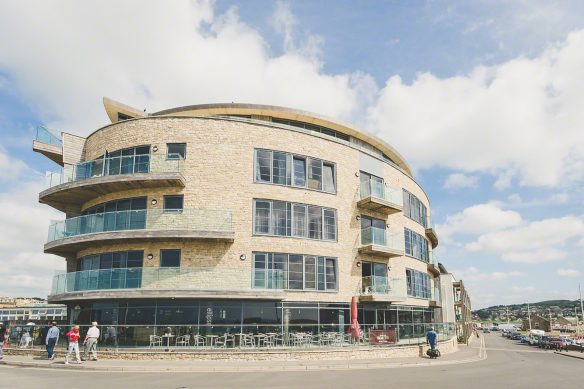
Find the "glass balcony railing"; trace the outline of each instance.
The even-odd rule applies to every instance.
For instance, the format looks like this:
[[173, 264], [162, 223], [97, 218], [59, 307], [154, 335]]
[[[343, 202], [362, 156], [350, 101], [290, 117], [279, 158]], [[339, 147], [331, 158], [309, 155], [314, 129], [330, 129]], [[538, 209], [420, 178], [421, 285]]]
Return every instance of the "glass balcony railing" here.
[[232, 232], [232, 216], [230, 211], [216, 210], [186, 209], [178, 211], [168, 211], [157, 209], [150, 210], [138, 210], [98, 213], [71, 218], [60, 221], [52, 221], [49, 227], [48, 242], [79, 235], [126, 230], [178, 230], [201, 231]]
[[44, 127], [42, 126], [38, 126], [36, 132], [36, 136], [35, 140], [39, 142], [56, 146], [62, 146], [62, 142], [60, 137], [54, 134]]
[[383, 181], [377, 180], [370, 180], [365, 184], [361, 183], [360, 191], [361, 199], [371, 196], [372, 197], [380, 199], [402, 207], [403, 205], [403, 196], [402, 191], [391, 187], [387, 187]]
[[[127, 289], [177, 289], [200, 290], [252, 290], [251, 273], [237, 269], [195, 268], [173, 267], [137, 267], [133, 268], [119, 268], [81, 271], [58, 274], [53, 277], [51, 296], [69, 292], [96, 290]], [[270, 289], [283, 289], [283, 274], [281, 270], [265, 270], [264, 278], [270, 283]]]
[[432, 296], [431, 300], [434, 301], [439, 302], [441, 301], [440, 294], [440, 288], [438, 287], [434, 287], [432, 291]]
[[84, 180], [96, 177], [119, 175], [128, 175], [142, 173], [166, 173], [181, 172], [185, 161], [179, 156], [168, 158], [166, 154], [142, 154], [144, 155], [121, 156], [104, 158], [80, 163], [63, 168], [61, 172], [49, 172], [46, 176], [46, 187], [48, 188], [65, 183]]
[[387, 233], [386, 229], [374, 227], [368, 227], [361, 229], [361, 241], [362, 245], [376, 245], [385, 247], [397, 250], [404, 250], [404, 245], [403, 241], [402, 236], [396, 233], [392, 234]]
[[406, 292], [405, 283], [403, 279], [396, 278], [388, 279], [388, 277], [380, 276], [364, 276], [362, 279], [362, 286], [361, 295], [379, 294], [400, 297], [406, 297]]

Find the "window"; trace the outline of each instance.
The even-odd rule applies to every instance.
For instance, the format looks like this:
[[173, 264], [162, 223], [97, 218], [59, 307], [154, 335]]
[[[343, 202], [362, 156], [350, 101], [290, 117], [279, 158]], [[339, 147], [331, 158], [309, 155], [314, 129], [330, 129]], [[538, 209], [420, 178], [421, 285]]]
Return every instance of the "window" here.
[[160, 267], [180, 267], [180, 262], [181, 250], [177, 249], [164, 249], [160, 251]]
[[[269, 289], [278, 288], [297, 290], [316, 290], [320, 291], [329, 290], [337, 290], [337, 279], [336, 258], [295, 254], [271, 253], [253, 253], [253, 282], [254, 288], [267, 288]], [[275, 280], [283, 278], [283, 285]]]
[[168, 143], [167, 146], [167, 159], [172, 160], [181, 159], [185, 159], [186, 155], [186, 143]]
[[361, 198], [370, 196], [378, 198], [385, 199], [385, 188], [384, 179], [370, 174], [362, 171], [360, 173], [360, 188]]
[[129, 120], [129, 119], [133, 119], [133, 117], [123, 113], [119, 112], [118, 113], [118, 121]]
[[404, 204], [403, 211], [404, 215], [417, 222], [423, 226], [427, 228], [427, 209], [425, 205], [415, 196], [406, 190], [404, 188], [403, 192], [404, 198]]
[[386, 226], [385, 220], [369, 217], [369, 216], [361, 215], [361, 243], [365, 245], [372, 244], [386, 246], [386, 234], [385, 232]]
[[255, 167], [254, 178], [255, 182], [266, 183], [306, 188], [333, 193], [336, 193], [336, 185], [335, 164], [330, 162], [326, 162], [319, 159], [291, 154], [283, 152], [257, 149], [255, 152]]
[[404, 228], [405, 251], [406, 255], [408, 255], [428, 263], [429, 259], [429, 255], [428, 242], [426, 238], [419, 234], [407, 228]]
[[183, 210], [184, 195], [169, 195], [168, 196], [164, 196], [164, 212], [179, 212]]
[[294, 176], [294, 186], [302, 187], [306, 187], [306, 159], [294, 156], [293, 160]]
[[316, 190], [322, 190], [322, 160], [308, 159], [309, 164], [308, 177], [308, 188]]
[[335, 192], [336, 190], [334, 170], [334, 165], [333, 165], [329, 163], [323, 163], [323, 190], [326, 192]]
[[431, 299], [431, 292], [430, 290], [431, 286], [430, 277], [425, 273], [420, 272], [412, 269], [406, 269], [407, 292], [409, 296], [427, 299]]
[[254, 200], [254, 234], [259, 235], [294, 236], [320, 240], [337, 241], [337, 215], [336, 210], [322, 207], [271, 200]]

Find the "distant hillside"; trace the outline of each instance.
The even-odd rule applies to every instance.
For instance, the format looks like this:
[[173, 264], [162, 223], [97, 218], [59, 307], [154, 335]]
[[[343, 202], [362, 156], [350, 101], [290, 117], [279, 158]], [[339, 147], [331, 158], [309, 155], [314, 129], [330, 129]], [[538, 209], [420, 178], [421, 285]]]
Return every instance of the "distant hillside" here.
[[[498, 321], [517, 321], [527, 317], [527, 303], [522, 304], [502, 305], [493, 306], [473, 311], [473, 315], [476, 319]], [[575, 316], [575, 312], [581, 316], [580, 308], [580, 304], [579, 300], [549, 300], [547, 301], [536, 302], [528, 304], [532, 315], [537, 314], [547, 317], [551, 315], [552, 318], [562, 316]]]

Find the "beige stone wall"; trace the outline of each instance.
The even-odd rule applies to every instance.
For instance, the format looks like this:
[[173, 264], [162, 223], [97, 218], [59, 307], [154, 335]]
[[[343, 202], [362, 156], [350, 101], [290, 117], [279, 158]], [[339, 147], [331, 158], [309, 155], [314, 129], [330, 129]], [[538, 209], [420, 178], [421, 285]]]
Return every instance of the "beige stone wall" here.
[[[388, 259], [358, 254], [357, 250], [360, 243], [360, 222], [356, 217], [362, 213], [388, 220], [389, 230], [403, 235], [404, 225], [424, 236], [424, 227], [398, 213], [388, 217], [358, 209], [356, 203], [359, 197], [359, 178], [355, 174], [359, 169], [359, 150], [340, 142], [295, 131], [253, 124], [214, 119], [162, 117], [128, 121], [109, 126], [93, 134], [87, 139], [84, 152], [88, 160], [122, 148], [148, 144], [159, 147], [155, 154], [166, 154], [166, 143], [188, 143], [183, 171], [187, 183], [185, 188], [173, 188], [124, 191], [101, 196], [83, 205], [84, 209], [96, 204], [115, 199], [147, 195], [149, 208], [163, 209], [163, 195], [182, 193], [185, 197], [184, 208], [227, 210], [232, 211], [235, 239], [233, 243], [191, 241], [178, 242], [132, 243], [121, 245], [104, 245], [79, 252], [78, 257], [92, 253], [131, 249], [144, 249], [145, 253], [154, 252], [155, 260], [145, 260], [145, 266], [157, 266], [159, 248], [179, 248], [183, 250], [181, 266], [190, 267], [206, 266], [213, 267], [240, 268], [246, 274], [251, 274], [253, 251], [293, 253], [338, 257], [339, 292], [287, 292], [286, 301], [303, 300], [349, 302], [352, 296], [358, 294], [361, 278], [361, 269], [355, 265], [359, 261], [374, 261], [386, 263], [391, 267], [389, 278], [405, 278], [405, 267], [426, 272], [426, 263], [406, 256]], [[338, 216], [338, 243], [287, 237], [252, 236], [252, 201], [254, 197], [310, 204], [335, 208]], [[337, 163], [337, 195], [299, 188], [253, 183], [254, 148], [271, 149], [310, 156]], [[418, 184], [400, 170], [385, 163], [385, 180], [396, 189], [406, 188], [429, 207], [428, 199]], [[428, 306], [428, 300], [408, 299], [405, 304]], [[238, 259], [242, 253], [248, 258], [244, 261]], [[156, 206], [151, 205], [151, 199], [158, 199]]]

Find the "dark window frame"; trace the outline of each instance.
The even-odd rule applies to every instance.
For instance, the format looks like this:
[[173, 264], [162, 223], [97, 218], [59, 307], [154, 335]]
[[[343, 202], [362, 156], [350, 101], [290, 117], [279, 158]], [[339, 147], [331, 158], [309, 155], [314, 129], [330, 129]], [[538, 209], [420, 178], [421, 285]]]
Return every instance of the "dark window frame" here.
[[[181, 249], [160, 249], [160, 260], [159, 267], [162, 268], [170, 267], [171, 268], [175, 268], [180, 267], [182, 257], [182, 253]], [[165, 264], [163, 266], [163, 254], [166, 253], [170, 253], [172, 252], [178, 252], [178, 265], [176, 266], [169, 266]]]

